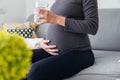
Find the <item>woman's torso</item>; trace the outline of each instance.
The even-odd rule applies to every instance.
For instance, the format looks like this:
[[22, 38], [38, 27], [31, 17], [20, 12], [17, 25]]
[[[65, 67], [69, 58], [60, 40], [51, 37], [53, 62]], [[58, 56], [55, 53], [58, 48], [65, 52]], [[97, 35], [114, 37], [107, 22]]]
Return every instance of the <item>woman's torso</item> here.
[[[76, 33], [64, 31], [64, 27], [60, 26], [62, 25], [54, 24], [50, 24], [50, 26], [48, 28], [45, 38], [51, 41], [50, 44], [51, 45], [56, 45], [60, 51], [61, 52], [75, 50], [81, 50], [79, 51], [87, 50], [91, 48], [90, 45], [89, 39], [87, 34], [83, 33]], [[71, 18], [83, 20], [84, 19], [84, 15], [82, 7], [82, 3], [81, 0], [57, 0], [54, 4], [51, 9], [52, 12], [59, 15], [64, 16], [68, 18]], [[77, 26], [72, 26], [75, 27]], [[66, 25], [65, 27], [67, 27]]]

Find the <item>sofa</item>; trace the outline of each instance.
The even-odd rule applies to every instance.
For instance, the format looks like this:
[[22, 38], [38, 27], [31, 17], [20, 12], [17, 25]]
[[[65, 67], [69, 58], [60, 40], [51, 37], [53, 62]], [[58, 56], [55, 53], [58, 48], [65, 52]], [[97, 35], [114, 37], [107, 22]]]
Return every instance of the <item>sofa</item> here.
[[[95, 64], [92, 66], [83, 70], [70, 78], [64, 80], [120, 80], [120, 9], [99, 9], [99, 29], [97, 34], [93, 36], [94, 35], [89, 35], [89, 36], [91, 43], [92, 48], [95, 56]], [[36, 32], [39, 38], [43, 37], [47, 29], [47, 26], [50, 24], [46, 24], [44, 25], [38, 26], [37, 30], [36, 28]], [[33, 15], [30, 15], [27, 20], [28, 21], [33, 21]]]

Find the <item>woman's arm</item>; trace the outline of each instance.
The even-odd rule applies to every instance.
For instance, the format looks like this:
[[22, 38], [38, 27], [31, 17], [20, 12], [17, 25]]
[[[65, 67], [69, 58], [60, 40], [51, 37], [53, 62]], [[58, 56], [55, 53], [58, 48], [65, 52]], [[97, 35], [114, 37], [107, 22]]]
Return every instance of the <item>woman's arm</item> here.
[[71, 18], [66, 18], [62, 16], [57, 15], [47, 10], [42, 9], [35, 11], [38, 13], [43, 15], [39, 17], [41, 20], [42, 21], [38, 24], [51, 23], [62, 25], [63, 28], [64, 26], [64, 31], [67, 31], [75, 33], [86, 33], [95, 35], [98, 29], [98, 13], [97, 0], [82, 0], [82, 1], [84, 16], [85, 19], [84, 20], [80, 20]]
[[98, 13], [97, 0], [82, 0], [82, 2], [84, 14], [85, 19], [83, 20], [79, 20], [68, 18], [65, 19], [65, 26], [64, 30], [67, 31], [77, 33], [86, 33], [95, 35], [98, 29]]
[[39, 18], [41, 20], [38, 24], [50, 23], [62, 25], [63, 28], [65, 25], [65, 17], [57, 15], [47, 10], [43, 9], [37, 9], [35, 12], [35, 14], [40, 14], [42, 15], [36, 18]]

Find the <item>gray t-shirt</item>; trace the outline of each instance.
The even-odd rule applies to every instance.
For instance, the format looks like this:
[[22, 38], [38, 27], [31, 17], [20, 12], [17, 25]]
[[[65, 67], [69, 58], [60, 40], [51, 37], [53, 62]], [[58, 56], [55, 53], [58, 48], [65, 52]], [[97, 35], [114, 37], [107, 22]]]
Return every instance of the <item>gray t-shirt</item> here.
[[50, 24], [50, 26], [48, 28], [46, 35], [46, 39], [51, 40], [50, 45], [56, 45], [60, 51], [61, 52], [74, 50], [78, 50], [82, 51], [86, 50], [91, 49], [90, 42], [88, 36], [88, 34], [92, 34], [95, 35], [97, 31], [98, 27], [98, 13], [97, 4], [97, 0], [56, 0], [56, 1], [53, 5], [51, 9], [52, 12], [58, 15], [60, 15], [66, 17], [65, 23], [65, 27], [62, 26], [57, 24]]

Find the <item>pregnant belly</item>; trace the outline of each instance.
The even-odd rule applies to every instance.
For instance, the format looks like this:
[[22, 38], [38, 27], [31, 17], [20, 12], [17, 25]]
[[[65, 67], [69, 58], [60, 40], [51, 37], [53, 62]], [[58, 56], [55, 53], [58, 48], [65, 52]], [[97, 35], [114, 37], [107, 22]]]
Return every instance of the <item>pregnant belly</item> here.
[[46, 35], [46, 39], [50, 40], [49, 46], [50, 45], [56, 45], [57, 47], [60, 51], [64, 51], [66, 48], [67, 47], [69, 46], [65, 43], [68, 39], [65, 37], [65, 33], [63, 29], [64, 28], [62, 28], [58, 26], [52, 26], [48, 27], [48, 29]]
[[60, 51], [61, 52], [67, 51], [70, 50], [77, 50], [81, 48], [81, 47], [85, 47], [87, 45], [88, 46], [88, 44], [87, 44], [86, 45], [86, 40], [87, 40], [87, 43], [89, 42], [88, 41], [89, 40], [85, 39], [83, 38], [86, 38], [85, 35], [81, 34], [77, 34], [64, 31], [64, 28], [58, 25], [51, 25], [53, 26], [49, 26], [46, 34], [46, 39], [50, 40], [51, 41], [49, 45], [56, 45], [57, 47]]

